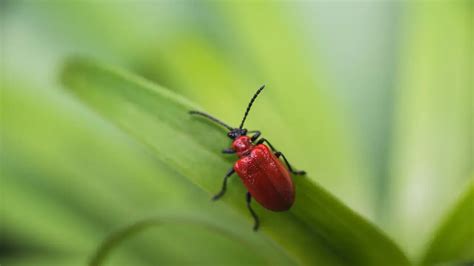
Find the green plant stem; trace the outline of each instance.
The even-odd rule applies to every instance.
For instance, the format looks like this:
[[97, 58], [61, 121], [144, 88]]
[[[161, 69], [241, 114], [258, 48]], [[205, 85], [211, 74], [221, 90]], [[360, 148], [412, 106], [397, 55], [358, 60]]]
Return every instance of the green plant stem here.
[[[99, 246], [91, 258], [89, 264], [91, 266], [96, 266], [103, 265], [104, 262], [114, 249], [127, 240], [140, 233], [146, 230], [154, 227], [158, 227], [166, 225], [171, 225], [194, 226], [219, 234], [231, 240], [242, 242], [243, 245], [252, 245], [252, 244], [238, 236], [238, 235], [230, 231], [205, 221], [199, 220], [195, 218], [185, 217], [154, 217], [141, 220], [125, 226], [110, 234]], [[270, 262], [269, 258], [263, 258], [267, 261]]]

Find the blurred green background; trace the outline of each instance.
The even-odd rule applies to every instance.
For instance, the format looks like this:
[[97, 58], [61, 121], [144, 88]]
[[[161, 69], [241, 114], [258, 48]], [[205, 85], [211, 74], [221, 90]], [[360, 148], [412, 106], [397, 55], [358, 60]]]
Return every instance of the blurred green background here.
[[[471, 1], [376, 1], [320, 2], [143, 1], [1, 1], [1, 26], [1, 217], [0, 265], [83, 265], [103, 239], [112, 231], [126, 224], [150, 216], [170, 217], [179, 216], [214, 222], [246, 234], [244, 243], [208, 228], [171, 224], [138, 235], [116, 250], [108, 261], [112, 265], [190, 265], [266, 265], [268, 256], [282, 265], [296, 264], [273, 240], [251, 233], [249, 219], [223, 203], [210, 203], [211, 196], [150, 154], [145, 147], [87, 107], [63, 88], [59, 77], [65, 60], [70, 56], [83, 55], [129, 70], [185, 97], [230, 124], [237, 125], [251, 95], [264, 82], [268, 87], [255, 104], [247, 123], [248, 128], [259, 129], [298, 167], [309, 172], [308, 178], [320, 184], [344, 203], [388, 234], [416, 262], [439, 225], [472, 180], [473, 42], [473, 5]], [[216, 169], [215, 181], [217, 193], [226, 169]], [[228, 188], [241, 186], [235, 177]]]

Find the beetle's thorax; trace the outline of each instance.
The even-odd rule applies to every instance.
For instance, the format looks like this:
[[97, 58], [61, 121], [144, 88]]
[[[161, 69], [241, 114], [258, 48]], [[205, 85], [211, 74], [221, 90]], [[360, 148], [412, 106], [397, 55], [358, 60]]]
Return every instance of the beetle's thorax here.
[[250, 152], [255, 146], [252, 142], [251, 138], [247, 136], [239, 136], [234, 140], [232, 144], [232, 148], [236, 151], [238, 157], [240, 158], [248, 155]]

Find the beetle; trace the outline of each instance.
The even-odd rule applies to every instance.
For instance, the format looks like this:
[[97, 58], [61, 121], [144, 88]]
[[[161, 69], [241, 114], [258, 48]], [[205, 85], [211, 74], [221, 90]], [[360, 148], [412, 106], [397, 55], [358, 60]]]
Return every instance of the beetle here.
[[[262, 85], [251, 98], [239, 127], [235, 128], [208, 114], [200, 111], [188, 111], [192, 115], [196, 115], [204, 117], [224, 127], [230, 131], [226, 134], [232, 141], [231, 147], [221, 151], [226, 154], [235, 154], [239, 158], [232, 168], [228, 170], [223, 180], [221, 191], [214, 196], [212, 200], [217, 200], [225, 194], [227, 187], [227, 179], [236, 172], [247, 189], [246, 198], [247, 207], [251, 214], [254, 220], [253, 230], [257, 231], [259, 227], [259, 218], [251, 206], [251, 201], [252, 197], [265, 208], [276, 212], [289, 210], [295, 201], [295, 194], [294, 185], [290, 175], [290, 172], [296, 175], [304, 175], [305, 171], [294, 170], [282, 152], [276, 150], [272, 144], [265, 138], [260, 138], [261, 132], [257, 130], [249, 131], [243, 127], [248, 114], [253, 104], [257, 97], [266, 86]], [[283, 162], [288, 166], [285, 169]], [[248, 136], [249, 132], [254, 135]], [[279, 157], [284, 158], [282, 162]]]

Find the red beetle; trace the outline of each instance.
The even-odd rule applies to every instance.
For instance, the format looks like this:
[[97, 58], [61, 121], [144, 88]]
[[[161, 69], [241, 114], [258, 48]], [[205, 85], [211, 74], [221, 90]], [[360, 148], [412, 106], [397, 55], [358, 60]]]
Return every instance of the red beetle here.
[[[247, 206], [254, 219], [254, 225], [253, 229], [257, 230], [259, 226], [259, 219], [250, 204], [252, 196], [264, 207], [273, 211], [284, 211], [289, 209], [293, 205], [295, 197], [294, 186], [289, 171], [297, 175], [304, 175], [306, 171], [297, 171], [293, 169], [284, 155], [278, 151], [264, 138], [257, 139], [261, 136], [261, 131], [248, 131], [242, 127], [254, 101], [266, 85], [262, 85], [256, 92], [249, 103], [239, 128], [233, 128], [216, 118], [208, 114], [198, 111], [190, 111], [190, 114], [200, 115], [209, 119], [227, 128], [229, 131], [227, 135], [233, 140], [231, 148], [224, 149], [222, 153], [231, 154], [235, 153], [239, 158], [232, 168], [225, 175], [221, 191], [212, 198], [216, 200], [224, 195], [227, 185], [227, 179], [235, 172], [238, 174], [248, 191], [246, 195]], [[289, 169], [287, 170], [279, 159], [280, 155]], [[247, 133], [254, 133], [250, 138]]]

